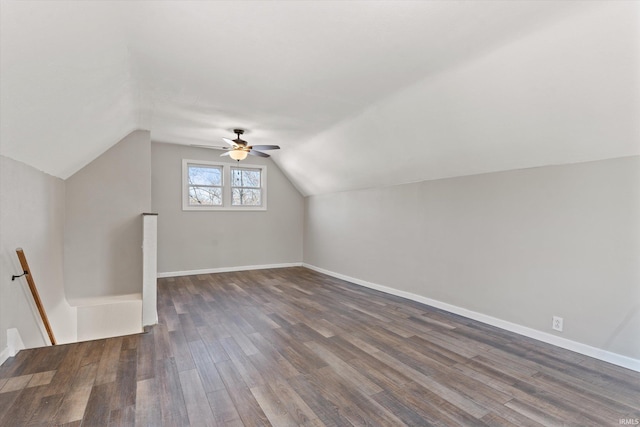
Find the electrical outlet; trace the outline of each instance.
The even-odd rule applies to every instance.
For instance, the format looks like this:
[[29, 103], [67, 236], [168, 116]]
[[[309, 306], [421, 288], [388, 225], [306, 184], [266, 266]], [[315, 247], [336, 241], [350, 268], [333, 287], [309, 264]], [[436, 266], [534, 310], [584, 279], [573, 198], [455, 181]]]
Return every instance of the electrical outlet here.
[[553, 316], [552, 327], [554, 330], [562, 332], [563, 330], [563, 317]]

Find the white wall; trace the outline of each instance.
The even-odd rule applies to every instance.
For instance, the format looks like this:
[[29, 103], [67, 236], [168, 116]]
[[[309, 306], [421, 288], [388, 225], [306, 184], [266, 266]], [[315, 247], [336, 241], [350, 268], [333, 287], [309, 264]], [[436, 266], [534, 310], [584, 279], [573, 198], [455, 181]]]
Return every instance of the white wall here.
[[66, 302], [63, 281], [63, 235], [65, 188], [64, 181], [41, 172], [29, 166], [0, 155], [0, 354], [7, 346], [7, 329], [17, 328], [25, 345], [29, 347], [48, 345], [48, 340], [24, 277], [11, 282], [11, 275], [23, 273], [15, 251], [17, 247], [23, 248], [42, 301], [50, 321], [56, 340], [60, 343], [74, 342], [76, 338], [76, 310]]
[[69, 298], [78, 298], [137, 293], [142, 292], [142, 227], [141, 214], [151, 209], [151, 186], [150, 137], [148, 131], [135, 131], [65, 181], [66, 187], [65, 249], [64, 256], [65, 285]]
[[185, 146], [159, 143], [152, 143], [152, 211], [158, 213], [158, 272], [163, 273], [244, 266], [296, 263], [302, 262], [303, 198], [273, 162], [269, 159], [250, 157], [244, 163], [267, 164], [268, 211], [239, 212], [235, 211], [183, 211], [181, 201], [182, 159], [234, 162], [220, 157], [221, 151], [202, 149]]
[[567, 339], [640, 360], [640, 185], [640, 156], [571, 165], [555, 166], [479, 175], [308, 197], [305, 211], [304, 262], [330, 271], [436, 300], [551, 334], [551, 319], [554, 314], [564, 318], [564, 333], [555, 333]]

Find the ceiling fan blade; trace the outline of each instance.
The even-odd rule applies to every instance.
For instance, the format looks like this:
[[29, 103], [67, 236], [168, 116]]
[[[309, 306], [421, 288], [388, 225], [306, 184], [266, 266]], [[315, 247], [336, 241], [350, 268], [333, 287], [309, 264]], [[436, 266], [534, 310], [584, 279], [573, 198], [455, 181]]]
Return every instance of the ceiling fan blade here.
[[253, 149], [252, 149], [248, 151], [248, 154], [256, 156], [265, 157], [270, 157], [270, 155]]
[[247, 147], [251, 149], [266, 150], [270, 150], [279, 149], [281, 148], [277, 145], [254, 145], [250, 147]]
[[190, 146], [200, 148], [212, 149], [221, 150], [228, 150], [232, 149], [230, 147], [216, 146], [204, 145], [190, 144]]
[[228, 151], [220, 155], [221, 157], [224, 156], [229, 156], [232, 150], [230, 151]]
[[237, 144], [233, 141], [227, 138], [223, 137], [222, 139], [232, 147], [235, 147], [239, 144]]

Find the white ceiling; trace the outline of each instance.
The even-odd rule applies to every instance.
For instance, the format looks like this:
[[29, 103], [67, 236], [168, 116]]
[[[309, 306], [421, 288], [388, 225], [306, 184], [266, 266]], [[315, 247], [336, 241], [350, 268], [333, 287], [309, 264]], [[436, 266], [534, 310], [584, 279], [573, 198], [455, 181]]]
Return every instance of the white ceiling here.
[[154, 141], [184, 144], [216, 144], [236, 126], [248, 129], [246, 139], [253, 144], [278, 144], [283, 148], [272, 157], [305, 195], [494, 171], [640, 154], [640, 47], [639, 2], [521, 1], [352, 1], [241, 1], [155, 2], [3, 1], [0, 6], [1, 23], [0, 52], [0, 153], [65, 179], [136, 128], [149, 129]]

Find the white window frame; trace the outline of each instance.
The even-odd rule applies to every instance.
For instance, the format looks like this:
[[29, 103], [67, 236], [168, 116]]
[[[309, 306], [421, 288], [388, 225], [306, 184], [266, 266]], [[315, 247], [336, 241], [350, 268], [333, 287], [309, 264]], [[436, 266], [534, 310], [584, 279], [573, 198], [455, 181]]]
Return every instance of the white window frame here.
[[[258, 168], [251, 167], [247, 165], [235, 165], [230, 167], [230, 182], [229, 184], [231, 188], [231, 206], [235, 207], [248, 206], [256, 206], [254, 205], [237, 205], [233, 204], [233, 189], [243, 189], [256, 190], [256, 189], [260, 191], [260, 200], [262, 204], [263, 187], [262, 180], [262, 170]], [[233, 170], [248, 171], [253, 171], [260, 170], [260, 183], [258, 187], [234, 186], [233, 181]]]
[[[263, 165], [247, 164], [243, 163], [239, 165], [234, 163], [217, 162], [202, 160], [182, 159], [182, 211], [267, 211], [267, 166]], [[189, 205], [189, 198], [188, 169], [189, 165], [196, 165], [218, 167], [222, 167], [222, 205], [217, 206], [211, 205]], [[260, 169], [261, 173], [261, 200], [262, 204], [259, 206], [237, 205], [232, 205], [231, 174], [231, 168], [252, 169]]]
[[[189, 210], [198, 209], [198, 210], [204, 207], [213, 208], [221, 208], [224, 204], [224, 183], [225, 185], [224, 168], [220, 165], [215, 165], [208, 162], [190, 162], [184, 163], [183, 161], [183, 207], [187, 207]], [[221, 201], [221, 205], [207, 205], [189, 204], [190, 199], [189, 195], [191, 186], [198, 186], [189, 184], [189, 167], [198, 167], [216, 169], [220, 171], [220, 175], [221, 181], [219, 186], [212, 186], [204, 185], [201, 187], [212, 187], [220, 189]]]

